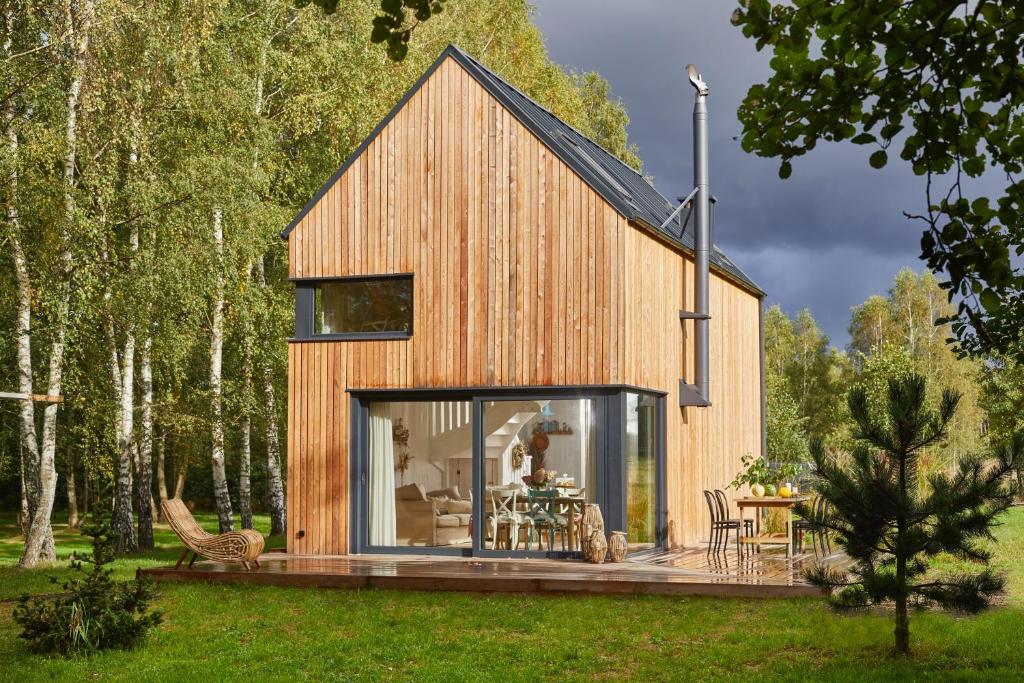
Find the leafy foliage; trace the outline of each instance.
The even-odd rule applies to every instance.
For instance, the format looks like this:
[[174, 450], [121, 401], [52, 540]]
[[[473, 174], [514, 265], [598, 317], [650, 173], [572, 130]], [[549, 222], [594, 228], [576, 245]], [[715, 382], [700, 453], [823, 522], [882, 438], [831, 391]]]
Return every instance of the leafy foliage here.
[[805, 427], [806, 419], [800, 413], [799, 406], [790, 394], [782, 378], [770, 374], [766, 379], [766, 424], [767, 456], [769, 460], [776, 462], [805, 462], [808, 458], [808, 438]]
[[149, 612], [149, 605], [153, 598], [152, 580], [137, 574], [134, 580], [121, 582], [111, 579], [112, 569], [107, 567], [115, 558], [115, 535], [111, 528], [109, 507], [108, 503], [95, 506], [93, 520], [82, 527], [82, 532], [93, 539], [92, 557], [72, 554], [69, 566], [80, 576], [59, 583], [63, 592], [55, 597], [44, 595], [33, 597], [22, 595], [14, 612], [14, 620], [23, 629], [19, 636], [26, 641], [30, 650], [38, 653], [68, 655], [111, 649], [130, 649], [141, 643], [148, 631], [162, 623], [160, 612]]
[[785, 403], [793, 402], [801, 421], [799, 426], [808, 436], [829, 439], [836, 428], [841, 410], [841, 401], [845, 378], [844, 373], [845, 358], [830, 346], [829, 338], [820, 329], [809, 310], [803, 309], [792, 319], [777, 305], [773, 305], [765, 312], [766, 381], [768, 392], [769, 419], [779, 428], [787, 423], [788, 436], [782, 437], [791, 442], [794, 436], [792, 429], [797, 426], [792, 420], [794, 416], [784, 416], [785, 411], [793, 409]]
[[[908, 602], [935, 603], [943, 607], [971, 611], [981, 610], [1003, 587], [1003, 579], [986, 566], [991, 555], [979, 541], [992, 538], [991, 529], [999, 515], [1012, 504], [1015, 487], [1008, 476], [1024, 455], [1024, 438], [1016, 439], [987, 458], [975, 456], [961, 458], [952, 473], [937, 472], [930, 474], [925, 492], [913, 484], [922, 452], [945, 438], [961, 397], [954, 391], [945, 391], [937, 411], [926, 406], [926, 382], [920, 374], [889, 380], [885, 419], [873, 413], [866, 388], [853, 388], [848, 400], [859, 443], [846, 464], [828, 453], [819, 439], [811, 447], [817, 478], [817, 491], [829, 504], [814, 511], [810, 505], [798, 505], [798, 512], [818, 528], [829, 532], [854, 563], [848, 573], [828, 565], [818, 565], [807, 573], [813, 583], [830, 590], [834, 605], [847, 608], [894, 602], [896, 606], [895, 650], [908, 653], [910, 640]], [[981, 567], [976, 571], [941, 577], [929, 576], [929, 562], [942, 552]]]
[[[1024, 16], [1019, 3], [1008, 0], [907, 0], [796, 0], [780, 4], [767, 0], [742, 0], [732, 19], [760, 49], [772, 49], [770, 80], [751, 87], [738, 112], [744, 127], [742, 148], [757, 155], [780, 158], [780, 177], [790, 177], [793, 160], [811, 151], [820, 141], [846, 141], [869, 147], [868, 164], [877, 169], [888, 164], [891, 149], [919, 175], [924, 177], [925, 208], [909, 216], [923, 221], [922, 255], [930, 268], [947, 276], [948, 295], [959, 307], [951, 324], [962, 352], [1019, 351], [1024, 313], [1024, 274], [1012, 259], [1024, 253], [1024, 116], [1024, 80], [1020, 65], [1024, 42]], [[969, 181], [989, 172], [1006, 180], [1000, 197], [972, 196]]]
[[731, 488], [738, 489], [745, 484], [750, 486], [770, 483], [770, 473], [767, 460], [763, 457], [755, 457], [748, 453], [741, 456], [742, 471], [738, 474], [730, 484]]
[[[385, 43], [388, 55], [393, 61], [402, 61], [408, 52], [408, 45], [414, 29], [421, 23], [442, 11], [446, 0], [381, 0], [379, 14], [374, 18], [371, 39], [373, 43]], [[296, 0], [296, 7], [307, 7], [311, 2], [328, 14], [336, 12], [339, 0]]]
[[[961, 393], [961, 399], [947, 439], [928, 450], [922, 470], [922, 475], [935, 468], [948, 466], [965, 453], [976, 452], [986, 447], [983, 426], [985, 415], [980, 400], [980, 381], [983, 364], [979, 360], [959, 357], [945, 341], [951, 334], [949, 324], [934, 322], [954, 312], [935, 277], [928, 271], [918, 274], [905, 267], [896, 276], [886, 296], [871, 296], [851, 312], [849, 355], [853, 370], [849, 385], [865, 386], [872, 409], [881, 419], [885, 415], [889, 380], [915, 373], [924, 376], [928, 387], [928, 404], [935, 409], [941, 400], [941, 385], [956, 386]], [[834, 443], [841, 442], [848, 446], [850, 433], [854, 426], [847, 411], [842, 411], [841, 420], [844, 425]]]

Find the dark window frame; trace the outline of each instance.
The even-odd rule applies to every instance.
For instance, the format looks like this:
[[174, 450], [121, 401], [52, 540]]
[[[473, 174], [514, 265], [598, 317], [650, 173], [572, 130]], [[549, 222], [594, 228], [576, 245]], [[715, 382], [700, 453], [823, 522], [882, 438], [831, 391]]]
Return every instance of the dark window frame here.
[[[307, 277], [289, 278], [295, 286], [295, 329], [292, 341], [359, 341], [382, 340], [406, 340], [411, 338], [414, 332], [415, 278], [412, 272], [323, 277]], [[337, 333], [315, 333], [316, 290], [324, 283], [349, 282], [374, 282], [400, 279], [408, 279], [413, 292], [413, 298], [410, 304], [410, 318], [408, 331], [372, 331]]]
[[398, 389], [378, 388], [361, 390], [350, 388], [349, 499], [351, 552], [358, 554], [419, 554], [473, 557], [569, 558], [575, 554], [561, 551], [489, 550], [482, 548], [482, 524], [473, 524], [473, 540], [470, 548], [382, 546], [371, 546], [368, 542], [368, 403], [380, 401], [466, 401], [472, 403], [474, 519], [484, 519], [484, 496], [476, 495], [484, 479], [484, 461], [479, 455], [484, 451], [482, 428], [483, 404], [488, 401], [562, 399], [595, 399], [598, 412], [596, 454], [602, 473], [597, 500], [601, 503], [607, 530], [626, 529], [626, 461], [624, 456], [626, 444], [626, 393], [647, 394], [655, 400], [656, 509], [655, 514], [656, 548], [666, 548], [667, 532], [666, 432], [667, 428], [666, 392], [629, 385], [555, 385], [551, 386], [496, 386]]

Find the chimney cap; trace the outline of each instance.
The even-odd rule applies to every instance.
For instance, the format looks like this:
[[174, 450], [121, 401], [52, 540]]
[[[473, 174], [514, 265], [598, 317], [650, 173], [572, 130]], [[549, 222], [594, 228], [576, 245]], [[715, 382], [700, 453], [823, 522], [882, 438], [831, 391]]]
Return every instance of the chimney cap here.
[[709, 94], [709, 89], [707, 84], [703, 81], [702, 77], [698, 72], [696, 67], [692, 64], [688, 64], [686, 70], [691, 83], [697, 91], [699, 95], [706, 96]]

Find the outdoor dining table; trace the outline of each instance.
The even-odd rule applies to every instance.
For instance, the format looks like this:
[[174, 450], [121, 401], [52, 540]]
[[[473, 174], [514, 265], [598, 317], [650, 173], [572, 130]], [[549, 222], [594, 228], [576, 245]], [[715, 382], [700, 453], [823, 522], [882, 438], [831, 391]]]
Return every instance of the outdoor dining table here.
[[[786, 549], [786, 557], [791, 559], [793, 555], [793, 542], [792, 511], [796, 504], [808, 500], [806, 496], [783, 497], [779, 496], [764, 496], [760, 497], [746, 497], [735, 500], [742, 519], [745, 508], [755, 508], [754, 536], [744, 536], [740, 538], [740, 543], [746, 545], [784, 545]], [[777, 535], [762, 534], [760, 529], [761, 511], [765, 508], [787, 508], [786, 521], [786, 533], [784, 539]]]

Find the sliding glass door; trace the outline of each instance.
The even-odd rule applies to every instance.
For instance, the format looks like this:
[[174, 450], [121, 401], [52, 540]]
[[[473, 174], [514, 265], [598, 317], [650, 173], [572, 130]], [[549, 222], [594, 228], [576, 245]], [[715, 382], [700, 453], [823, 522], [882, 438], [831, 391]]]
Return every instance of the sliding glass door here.
[[482, 518], [484, 522], [477, 546], [483, 551], [566, 553], [578, 552], [580, 547], [578, 523], [584, 505], [600, 500], [599, 487], [604, 483], [604, 474], [600, 472], [597, 442], [597, 420], [600, 398], [546, 398], [530, 399], [481, 400], [483, 446], [480, 477], [483, 482]]
[[440, 400], [436, 401], [373, 401], [366, 404], [366, 453], [362, 459], [365, 476], [360, 483], [365, 492], [365, 514], [360, 524], [365, 527], [365, 545], [370, 549], [414, 549], [437, 548], [457, 551], [471, 548], [473, 435], [471, 402], [464, 400]]

